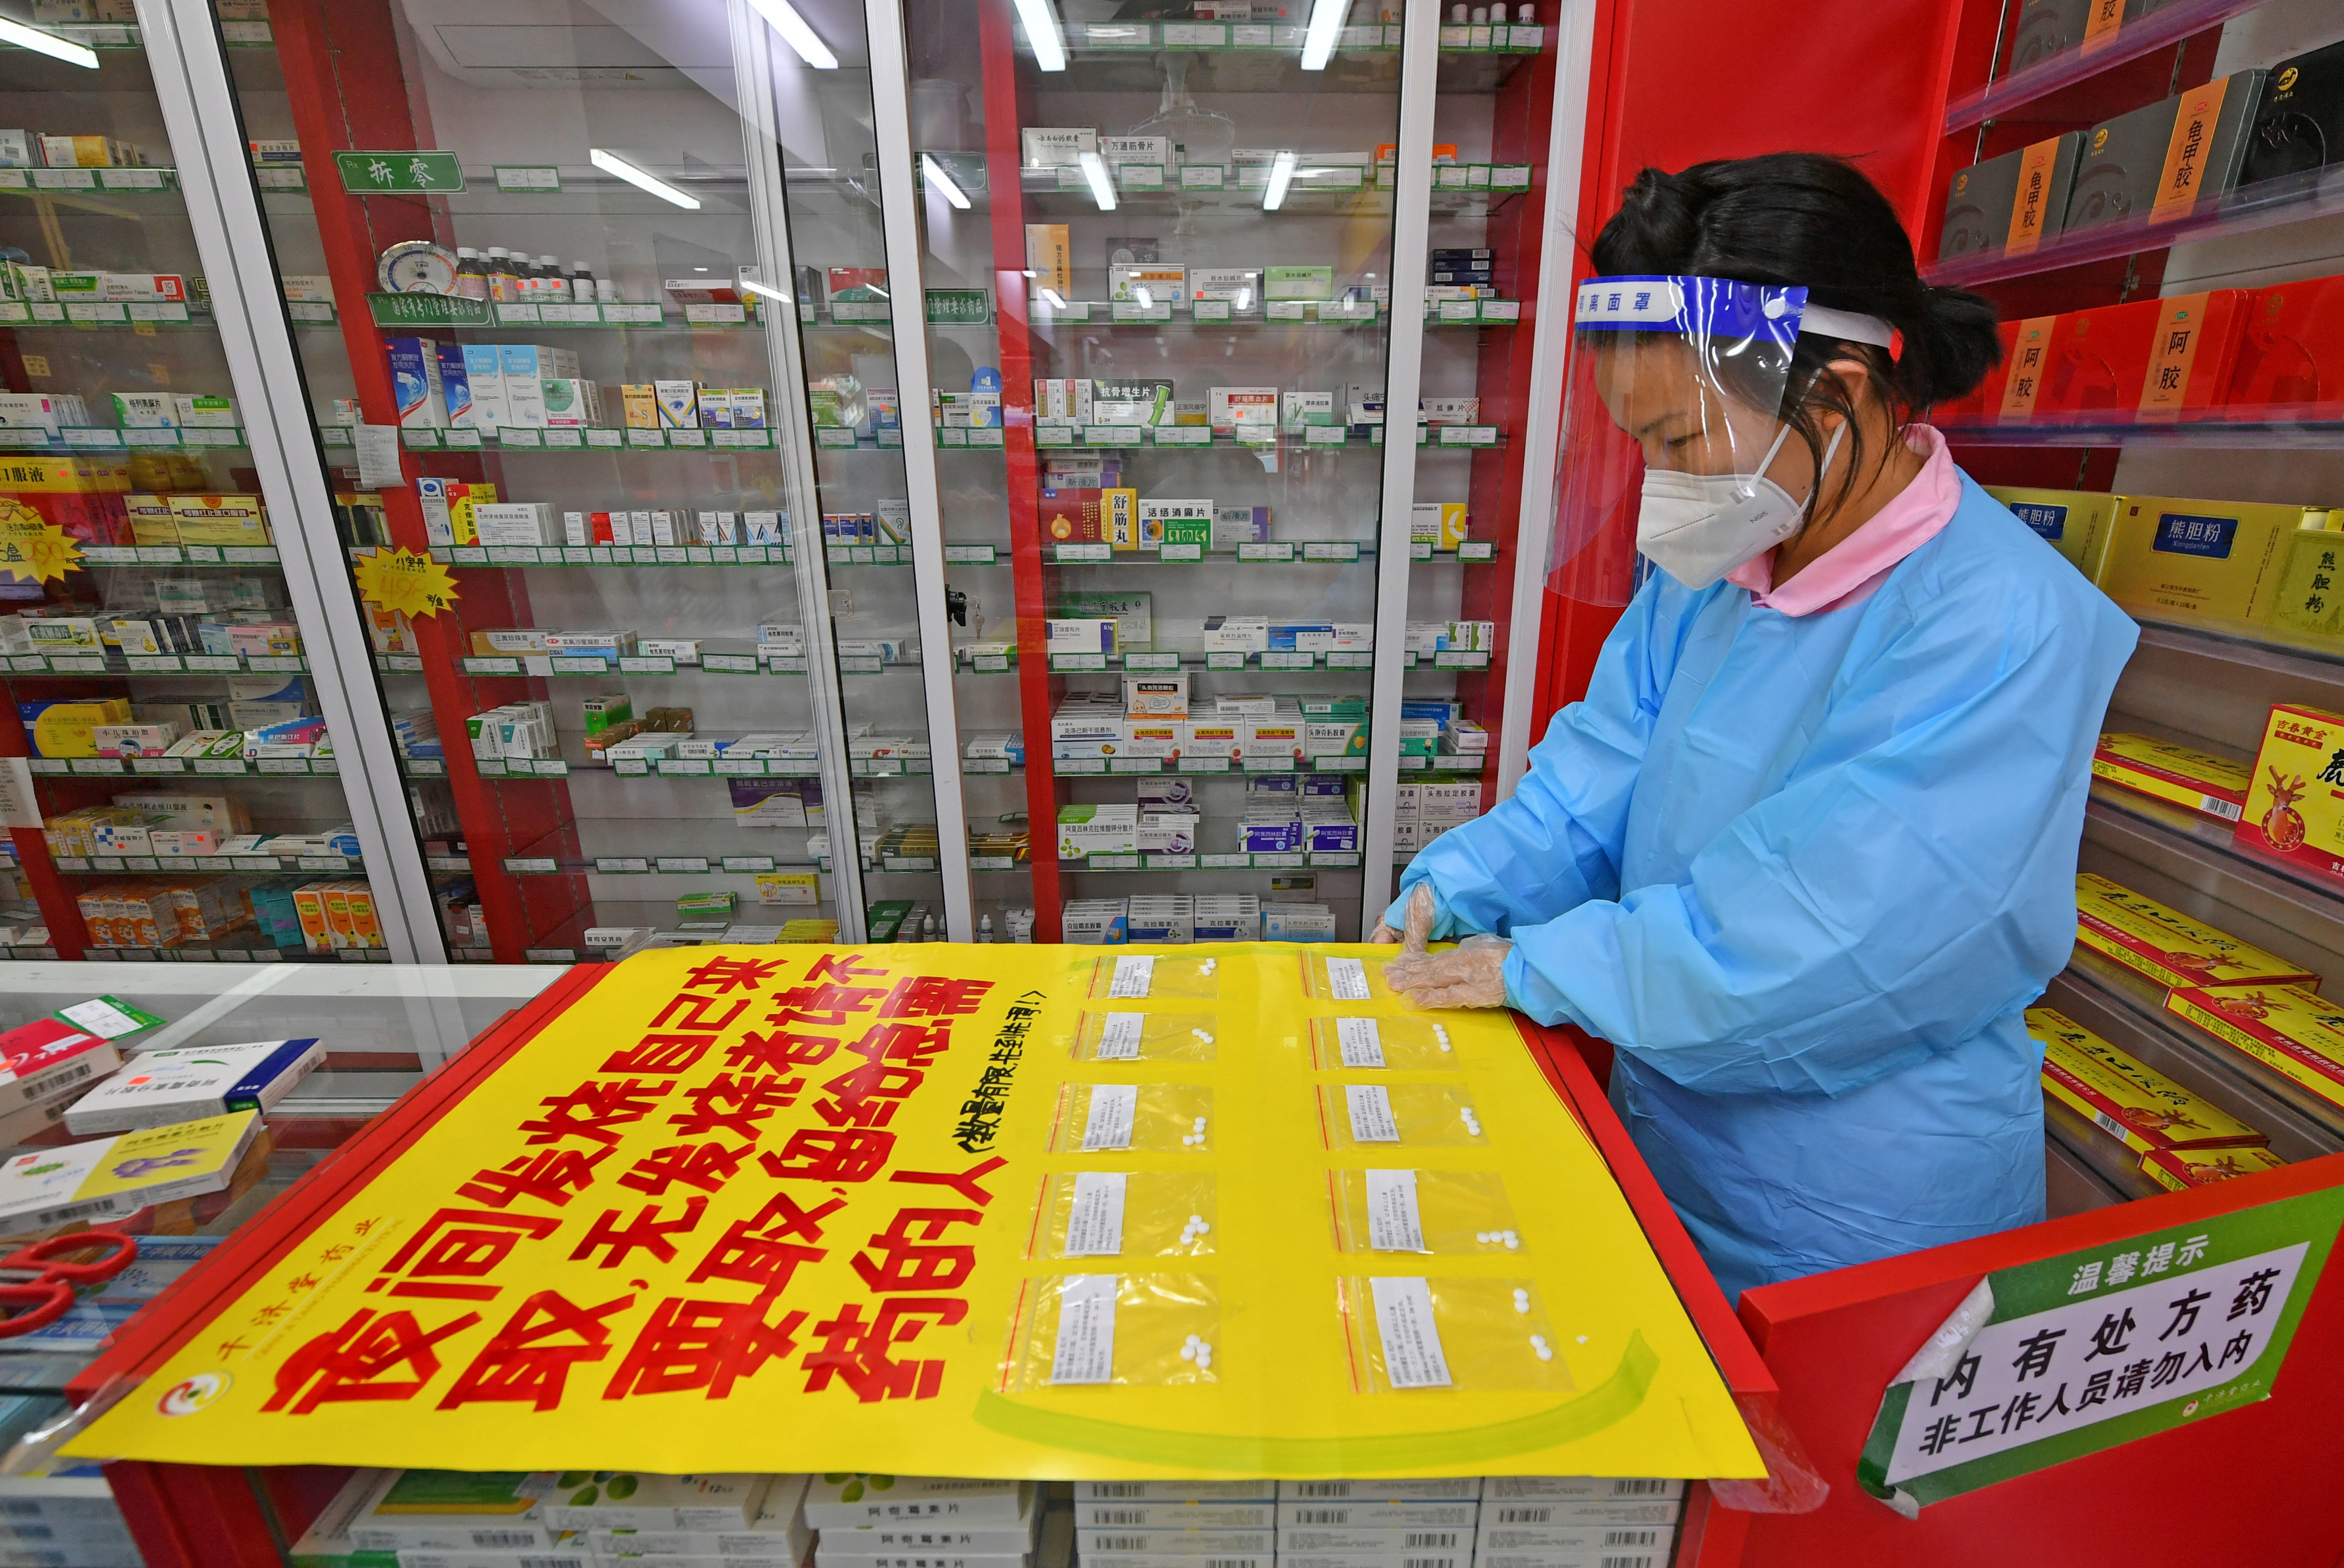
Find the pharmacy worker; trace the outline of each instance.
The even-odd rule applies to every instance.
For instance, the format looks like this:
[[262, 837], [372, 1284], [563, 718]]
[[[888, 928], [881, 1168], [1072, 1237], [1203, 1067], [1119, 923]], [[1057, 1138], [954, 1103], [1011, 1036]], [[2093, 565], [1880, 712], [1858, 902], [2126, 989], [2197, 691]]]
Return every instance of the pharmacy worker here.
[[[2080, 573], [1957, 467], [1925, 411], [1974, 390], [1998, 356], [1994, 309], [1974, 294], [1924, 286], [1895, 211], [1855, 167], [1824, 156], [1783, 154], [1641, 173], [1592, 248], [1596, 272], [1576, 298], [1570, 486], [1602, 488], [1591, 428], [1619, 447], [1619, 498], [1640, 487], [1636, 544], [1652, 568], [1600, 653], [1586, 698], [1557, 713], [1511, 798], [1418, 854], [1374, 937], [1409, 945], [1385, 973], [1420, 1007], [1510, 1006], [1542, 1022], [1575, 1024], [1617, 1048], [1611, 1095], [1638, 1146], [1731, 1298], [1745, 1288], [2026, 1224], [2045, 1213], [2041, 1056], [2021, 1019], [2071, 950], [2077, 847], [2096, 731], [2136, 629]], [[1475, 939], [1427, 957], [1426, 939]]]

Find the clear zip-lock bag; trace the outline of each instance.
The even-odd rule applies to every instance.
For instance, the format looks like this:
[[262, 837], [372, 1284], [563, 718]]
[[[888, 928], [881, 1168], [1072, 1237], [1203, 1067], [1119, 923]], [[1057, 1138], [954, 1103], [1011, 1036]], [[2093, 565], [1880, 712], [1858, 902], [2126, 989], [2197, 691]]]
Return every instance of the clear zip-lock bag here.
[[1321, 1070], [1453, 1070], [1460, 1061], [1448, 1025], [1435, 1013], [1402, 1016], [1345, 1016], [1308, 1020], [1314, 1067]]
[[1053, 1154], [1174, 1153], [1204, 1153], [1210, 1149], [1213, 1091], [1209, 1088], [1186, 1084], [1069, 1083], [1062, 1085], [1048, 1151]]
[[1207, 1063], [1216, 1060], [1218, 1014], [1190, 1012], [1149, 1012], [1116, 1010], [1086, 1010], [1078, 1015], [1072, 1053], [1076, 1060], [1105, 1064], [1164, 1062]]
[[1523, 1252], [1528, 1246], [1507, 1195], [1502, 1177], [1494, 1172], [1408, 1169], [1368, 1169], [1329, 1171], [1328, 1178], [1338, 1250], [1348, 1253], [1387, 1254], [1482, 1255]]
[[[1321, 1001], [1359, 1003], [1389, 1001], [1397, 997], [1383, 979], [1384, 956], [1364, 957], [1329, 953], [1305, 946], [1296, 955], [1302, 967], [1306, 993]], [[1380, 952], [1397, 958], [1403, 950], [1394, 947]]]
[[1321, 1084], [1318, 1090], [1320, 1125], [1329, 1151], [1372, 1151], [1443, 1147], [1489, 1147], [1489, 1141], [1470, 1092], [1460, 1084], [1401, 1082]]
[[1362, 1393], [1420, 1393], [1434, 1391], [1571, 1392], [1576, 1389], [1564, 1352], [1571, 1348], [1547, 1316], [1535, 1282], [1527, 1278], [1464, 1278], [1432, 1276], [1352, 1276], [1338, 1282], [1338, 1313], [1348, 1342], [1354, 1391]]
[[999, 1391], [1007, 1393], [1089, 1386], [1183, 1386], [1216, 1382], [1220, 1335], [1217, 1288], [1212, 1276], [1168, 1272], [1126, 1272], [1057, 1276], [1026, 1281], [1020, 1290], [1005, 1341]]
[[1204, 1257], [1214, 1252], [1217, 1214], [1215, 1177], [1206, 1172], [1081, 1171], [1056, 1173], [1043, 1178], [1026, 1251], [1028, 1261], [1077, 1258]]
[[1086, 960], [1091, 972], [1085, 996], [1092, 1001], [1140, 1000], [1215, 1001], [1218, 997], [1219, 955], [1208, 950], [1193, 952], [1111, 954]]

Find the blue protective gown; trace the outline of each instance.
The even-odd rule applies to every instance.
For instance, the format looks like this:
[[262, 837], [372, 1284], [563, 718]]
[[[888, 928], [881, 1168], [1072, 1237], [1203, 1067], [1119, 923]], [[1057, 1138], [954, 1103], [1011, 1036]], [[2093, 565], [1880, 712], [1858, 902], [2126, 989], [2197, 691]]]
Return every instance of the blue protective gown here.
[[2067, 960], [2075, 932], [2074, 879], [2093, 749], [2109, 696], [2137, 637], [2131, 620], [1966, 475], [1955, 516], [1859, 604], [1792, 618], [1728, 582], [1692, 591], [1657, 573], [1638, 593], [1601, 650], [1586, 699], [1559, 712], [1511, 798], [1418, 855], [1386, 920], [1397, 930], [1409, 890], [1429, 881], [1438, 900], [1437, 938], [1492, 931], [1515, 942], [1504, 968], [1509, 1004], [1543, 1023], [1573, 1023], [1617, 1047], [1611, 1098], [1731, 1300], [1745, 1288], [2038, 1221], [2046, 1204], [2039, 1049], [2021, 1016]]

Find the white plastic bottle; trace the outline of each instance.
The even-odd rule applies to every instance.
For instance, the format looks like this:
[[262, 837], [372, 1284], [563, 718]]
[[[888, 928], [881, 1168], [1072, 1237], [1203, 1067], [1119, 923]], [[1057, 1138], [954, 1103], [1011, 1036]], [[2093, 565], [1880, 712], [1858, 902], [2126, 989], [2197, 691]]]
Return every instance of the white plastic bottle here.
[[995, 941], [994, 929], [991, 917], [988, 913], [982, 916], [976, 940], [980, 944], [989, 944]]
[[539, 258], [542, 271], [540, 290], [540, 298], [548, 303], [568, 303], [571, 296], [570, 278], [561, 270], [558, 258], [551, 254]]

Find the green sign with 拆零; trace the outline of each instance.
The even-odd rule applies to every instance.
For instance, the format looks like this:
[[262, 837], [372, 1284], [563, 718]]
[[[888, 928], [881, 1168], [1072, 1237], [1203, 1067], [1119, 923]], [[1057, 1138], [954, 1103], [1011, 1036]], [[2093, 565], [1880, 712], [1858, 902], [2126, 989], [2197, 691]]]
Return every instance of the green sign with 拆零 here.
[[432, 149], [398, 151], [350, 151], [336, 153], [335, 157], [345, 190], [353, 195], [440, 193], [462, 193], [467, 186], [457, 153]]
[[1856, 1472], [1865, 1491], [1911, 1517], [1922, 1506], [2269, 1397], [2300, 1317], [2344, 1223], [2344, 1189], [2328, 1189], [1988, 1274], [1888, 1386]]

